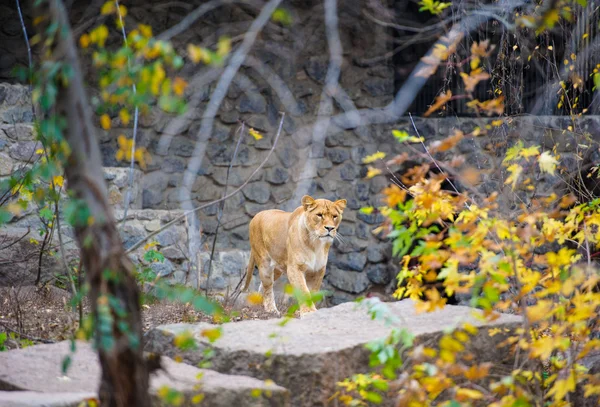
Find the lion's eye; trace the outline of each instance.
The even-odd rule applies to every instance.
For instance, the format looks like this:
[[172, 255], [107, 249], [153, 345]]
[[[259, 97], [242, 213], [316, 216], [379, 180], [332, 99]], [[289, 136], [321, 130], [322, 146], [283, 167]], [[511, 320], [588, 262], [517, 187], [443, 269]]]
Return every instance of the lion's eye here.
[[323, 218], [323, 214], [318, 214], [316, 215], [320, 218]]
[[333, 220], [337, 220], [338, 216], [333, 216]]

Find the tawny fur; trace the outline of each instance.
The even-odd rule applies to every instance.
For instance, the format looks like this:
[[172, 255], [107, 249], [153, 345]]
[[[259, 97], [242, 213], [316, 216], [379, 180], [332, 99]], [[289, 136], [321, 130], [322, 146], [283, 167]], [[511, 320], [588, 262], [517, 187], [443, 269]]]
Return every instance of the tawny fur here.
[[[278, 313], [274, 300], [273, 283], [285, 272], [291, 285], [306, 294], [319, 290], [324, 276], [330, 247], [337, 233], [337, 229], [342, 219], [342, 215], [347, 200], [332, 201], [324, 199], [315, 199], [305, 195], [302, 199], [302, 205], [291, 213], [280, 210], [266, 210], [258, 213], [251, 221], [249, 234], [251, 253], [246, 276], [244, 291], [249, 288], [255, 265], [258, 267], [263, 293], [263, 304], [266, 311]], [[300, 315], [317, 310], [314, 306], [301, 305]]]

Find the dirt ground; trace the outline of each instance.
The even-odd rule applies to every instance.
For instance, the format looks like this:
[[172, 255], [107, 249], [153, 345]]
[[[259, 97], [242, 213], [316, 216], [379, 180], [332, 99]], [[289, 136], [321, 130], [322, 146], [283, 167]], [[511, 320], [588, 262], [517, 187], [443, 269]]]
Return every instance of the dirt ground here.
[[[70, 292], [51, 286], [45, 287], [26, 286], [13, 288], [0, 287], [0, 333], [7, 332], [7, 339], [4, 344], [0, 343], [0, 350], [18, 348], [32, 343], [39, 343], [71, 339], [76, 332], [79, 325], [79, 314], [77, 310], [73, 310], [70, 304], [71, 297]], [[212, 317], [197, 311], [189, 304], [161, 302], [150, 302], [142, 305], [142, 313], [144, 332], [159, 325], [183, 322], [214, 322]], [[238, 301], [238, 306], [234, 311], [230, 307], [224, 308], [233, 321], [249, 319], [263, 319], [274, 318], [272, 314], [266, 313], [258, 306], [249, 306]], [[88, 304], [84, 300], [83, 309], [84, 314], [90, 310]]]

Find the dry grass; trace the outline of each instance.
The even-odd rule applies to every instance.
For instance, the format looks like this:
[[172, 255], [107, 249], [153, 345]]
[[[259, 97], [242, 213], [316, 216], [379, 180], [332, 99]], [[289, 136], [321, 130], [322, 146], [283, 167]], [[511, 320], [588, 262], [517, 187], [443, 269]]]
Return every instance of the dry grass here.
[[[30, 339], [34, 342], [67, 340], [73, 337], [79, 325], [78, 312], [71, 307], [70, 302], [71, 297], [69, 292], [53, 286], [45, 287], [25, 286], [13, 288], [0, 287], [0, 332], [15, 333], [16, 338]], [[143, 330], [147, 331], [159, 325], [177, 323], [214, 322], [212, 316], [196, 311], [190, 304], [171, 303], [160, 301], [146, 303], [142, 307]], [[274, 318], [275, 315], [264, 312], [260, 306], [251, 306], [239, 299], [235, 310], [227, 306], [226, 311], [233, 321]], [[9, 349], [20, 347], [23, 343], [14, 339], [9, 339], [4, 345]], [[281, 299], [278, 305], [280, 310], [286, 311], [285, 305]], [[89, 305], [84, 300], [83, 309], [86, 314], [89, 310]]]

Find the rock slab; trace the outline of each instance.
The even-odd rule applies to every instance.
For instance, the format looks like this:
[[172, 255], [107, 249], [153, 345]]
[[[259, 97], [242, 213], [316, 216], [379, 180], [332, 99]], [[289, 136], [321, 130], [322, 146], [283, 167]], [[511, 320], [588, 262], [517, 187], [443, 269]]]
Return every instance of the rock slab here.
[[[373, 340], [385, 337], [391, 332], [382, 322], [371, 320], [365, 308], [358, 308], [356, 303], [346, 303], [310, 314], [301, 319], [294, 319], [281, 326], [281, 319], [254, 320], [222, 324], [223, 336], [212, 345], [210, 345], [200, 333], [215, 326], [207, 323], [163, 325], [149, 331], [146, 336], [145, 350], [173, 357], [180, 356], [188, 363], [195, 364], [201, 361], [203, 350], [212, 346], [215, 354], [211, 360], [212, 368], [222, 373], [252, 376], [261, 379], [270, 379], [292, 391], [292, 406], [325, 406], [329, 397], [335, 393], [337, 382], [356, 373], [365, 372], [369, 364], [369, 352], [364, 345]], [[497, 346], [521, 324], [521, 318], [513, 315], [503, 315], [495, 321], [484, 326], [480, 320], [473, 317], [473, 308], [458, 306], [447, 306], [443, 310], [424, 314], [416, 314], [412, 300], [386, 304], [391, 312], [402, 321], [402, 325], [416, 336], [416, 344], [441, 337], [444, 329], [467, 321], [480, 328], [478, 336], [473, 339], [469, 350], [482, 362], [489, 361], [498, 366], [510, 362], [510, 350]], [[173, 339], [176, 335], [190, 330], [198, 344], [198, 350], [182, 352], [173, 346]], [[485, 327], [504, 328], [500, 334], [489, 336]]]
[[[72, 361], [66, 376], [61, 375], [62, 358], [70, 354], [70, 341], [66, 341], [53, 344], [41, 345], [0, 353], [0, 366], [10, 366], [10, 369], [0, 369], [0, 390], [11, 394], [1, 393], [0, 404], [4, 406], [2, 400], [12, 401], [13, 405], [34, 406], [50, 405], [55, 406], [69, 406], [71, 401], [80, 396], [79, 400], [96, 395], [101, 373], [97, 355], [91, 346], [84, 342], [77, 342], [76, 353], [72, 355]], [[182, 393], [186, 399], [182, 406], [191, 406], [193, 396], [200, 394], [204, 395], [203, 406], [250, 406], [254, 407], [273, 406], [289, 406], [289, 392], [280, 386], [269, 384], [255, 378], [240, 376], [231, 376], [205, 369], [201, 369], [163, 357], [162, 363], [167, 373], [160, 371], [151, 375], [150, 391], [153, 395], [153, 405], [161, 405], [156, 392], [165, 385]], [[56, 399], [56, 404], [34, 403], [38, 399], [44, 400], [40, 397], [31, 397], [31, 392], [45, 393]]]
[[0, 406], [7, 407], [78, 407], [82, 401], [96, 397], [95, 393], [43, 393], [31, 391], [0, 391]]

